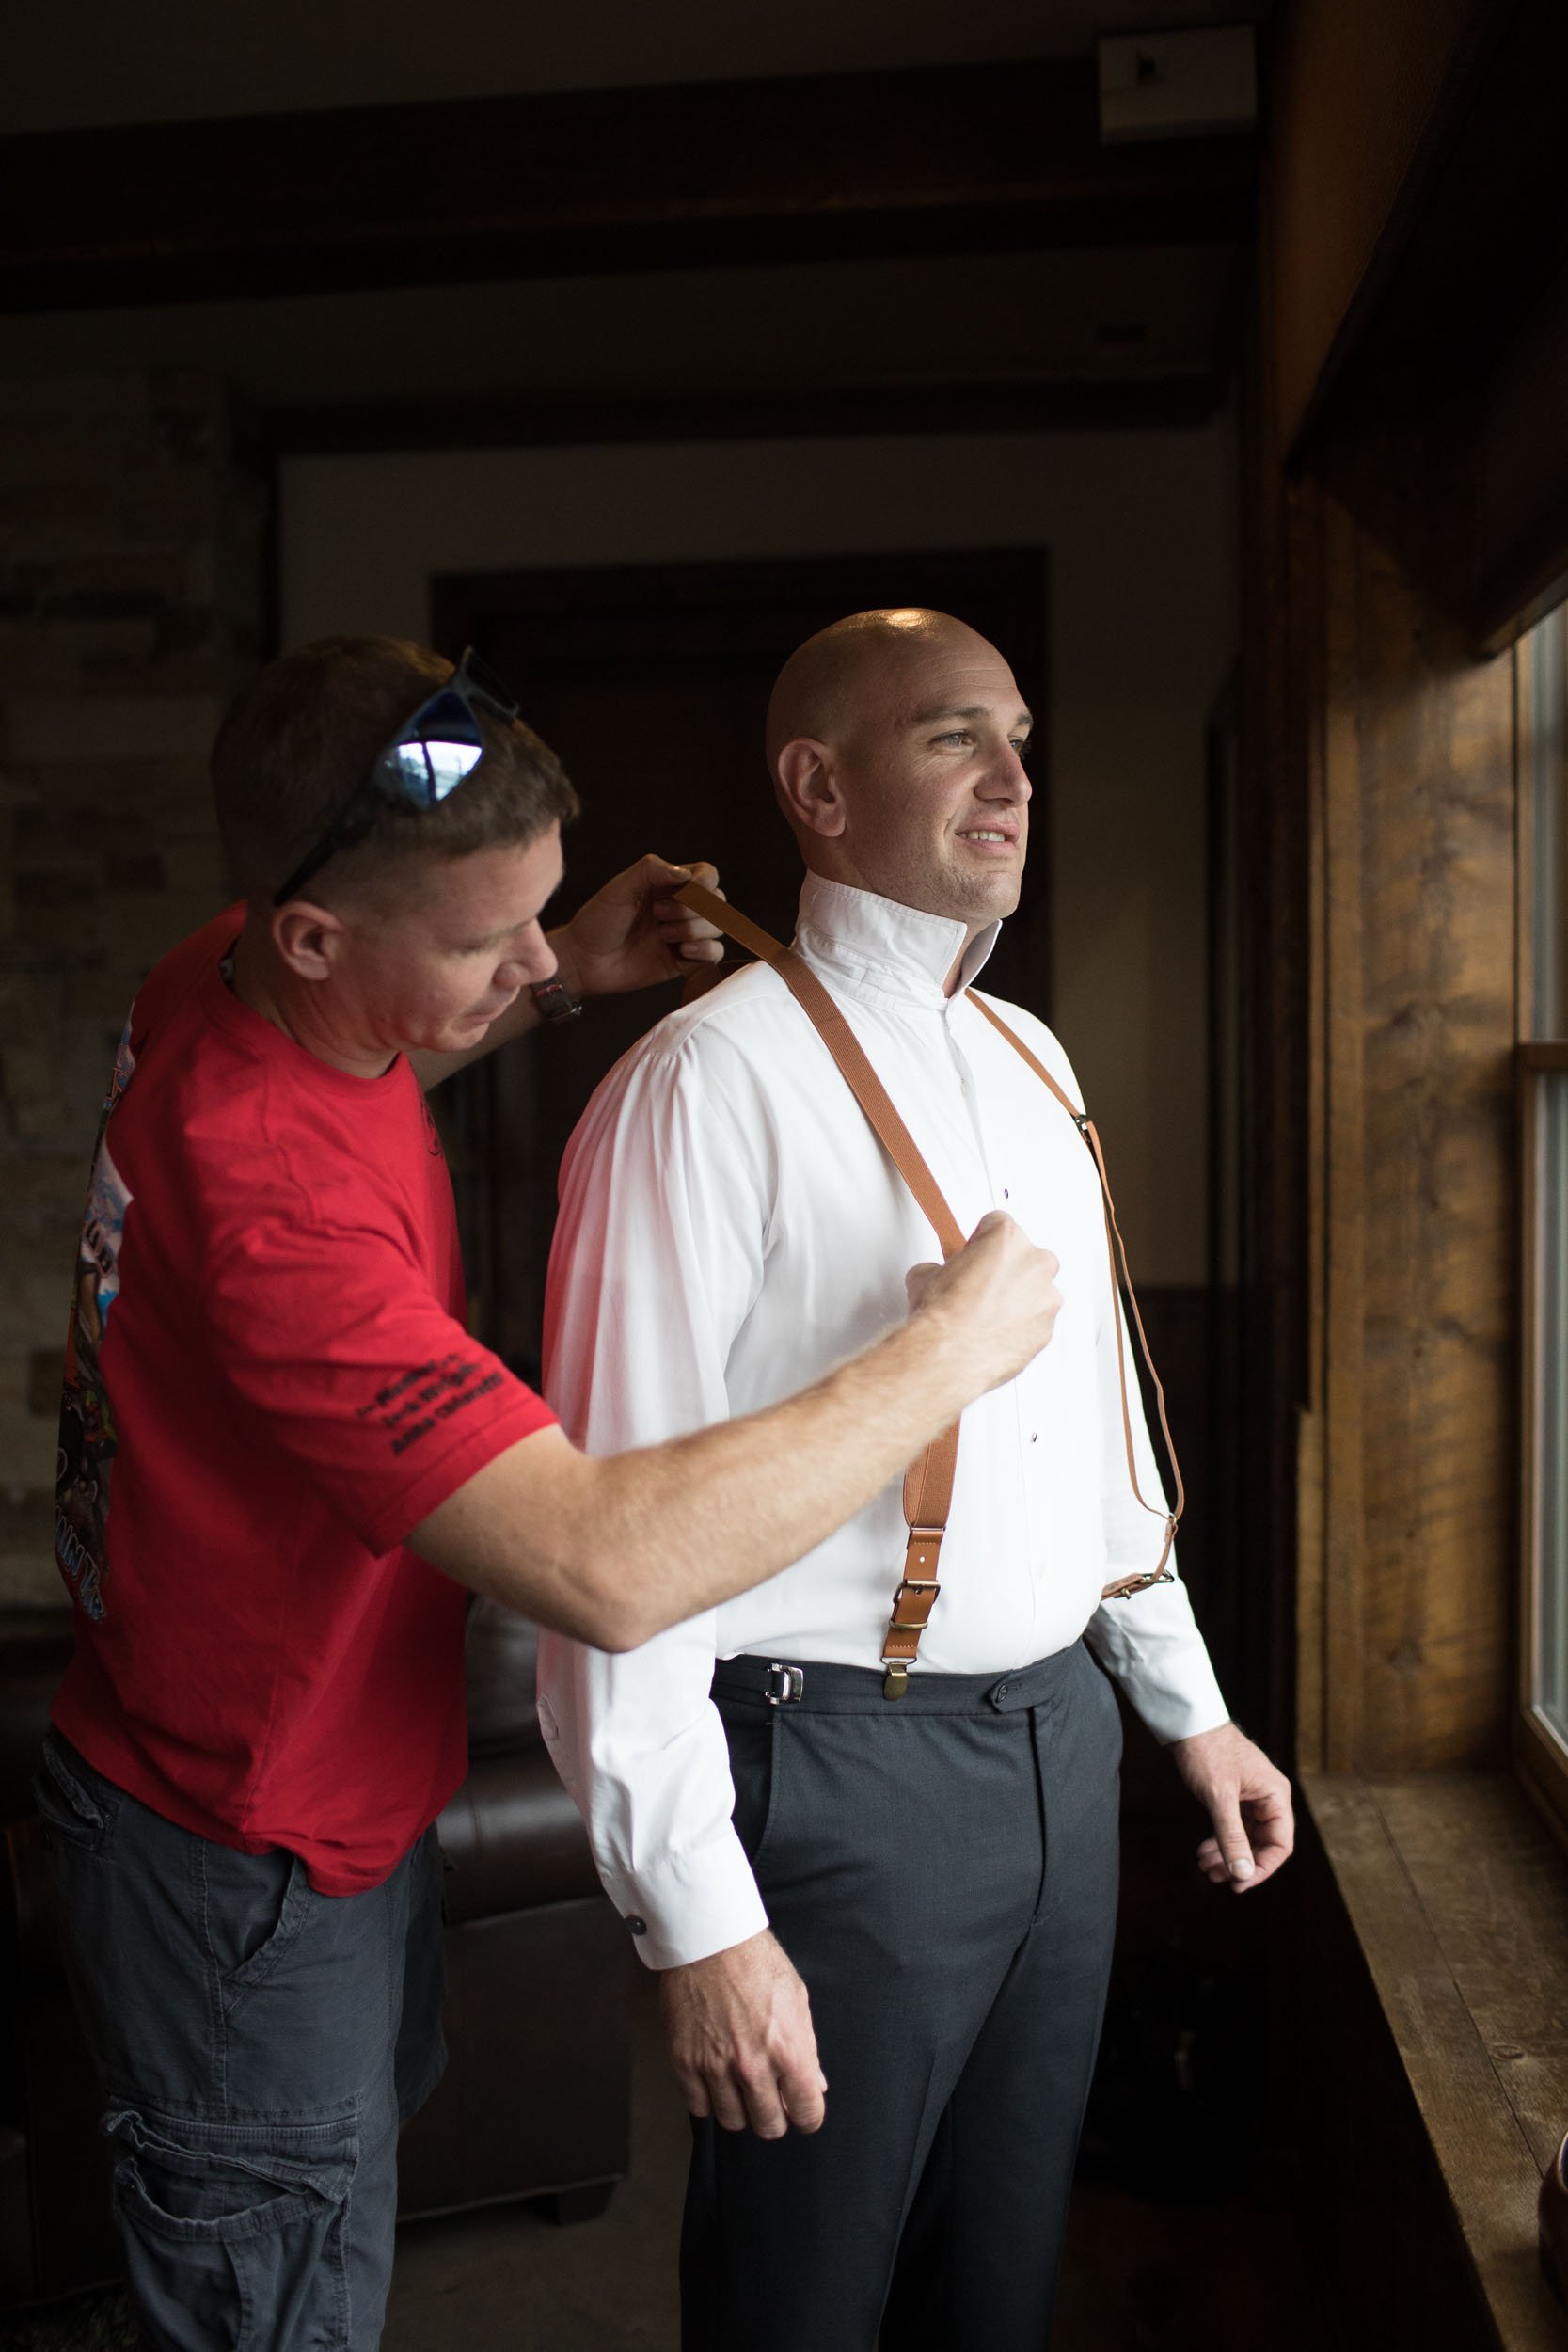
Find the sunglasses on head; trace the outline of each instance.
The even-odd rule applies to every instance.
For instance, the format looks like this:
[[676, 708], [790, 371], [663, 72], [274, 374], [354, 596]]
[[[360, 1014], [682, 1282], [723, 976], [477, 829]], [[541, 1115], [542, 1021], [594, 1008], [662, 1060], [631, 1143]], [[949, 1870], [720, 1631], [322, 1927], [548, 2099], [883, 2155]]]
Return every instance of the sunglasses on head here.
[[451, 677], [423, 702], [377, 755], [364, 784], [273, 896], [274, 906], [284, 906], [332, 856], [364, 837], [386, 810], [425, 812], [441, 803], [475, 769], [485, 749], [480, 715], [505, 723], [517, 719], [520, 707], [469, 647]]

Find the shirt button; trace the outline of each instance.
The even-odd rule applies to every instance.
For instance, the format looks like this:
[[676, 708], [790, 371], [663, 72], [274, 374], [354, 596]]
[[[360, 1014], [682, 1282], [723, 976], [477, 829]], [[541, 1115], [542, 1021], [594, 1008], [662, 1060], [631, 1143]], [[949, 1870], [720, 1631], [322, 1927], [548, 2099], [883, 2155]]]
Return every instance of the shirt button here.
[[1010, 1199], [1010, 1194], [1009, 1189], [1004, 1186], [1002, 1196], [1005, 1200]]
[[1030, 1443], [1034, 1444], [1037, 1443], [1037, 1432], [1034, 1432], [1030, 1434]]
[[647, 1931], [647, 1923], [641, 1916], [632, 1915], [626, 1917], [625, 1923], [629, 1932], [634, 1936], [644, 1936]]

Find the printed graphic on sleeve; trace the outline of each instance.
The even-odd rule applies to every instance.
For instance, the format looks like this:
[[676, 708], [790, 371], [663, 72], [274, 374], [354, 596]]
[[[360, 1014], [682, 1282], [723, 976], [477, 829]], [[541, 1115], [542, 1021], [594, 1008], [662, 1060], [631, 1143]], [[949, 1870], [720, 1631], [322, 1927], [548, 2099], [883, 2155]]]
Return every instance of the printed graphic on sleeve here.
[[393, 1456], [402, 1455], [434, 1430], [468, 1406], [503, 1386], [504, 1375], [499, 1368], [469, 1359], [454, 1350], [442, 1358], [414, 1367], [380, 1390], [369, 1405], [359, 1407], [360, 1420], [375, 1419], [390, 1438]]
[[82, 1230], [66, 1353], [56, 1488], [56, 1557], [62, 1573], [89, 1618], [104, 1616], [105, 1540], [111, 1468], [118, 1445], [110, 1405], [99, 1364], [103, 1338], [119, 1286], [119, 1250], [131, 1196], [109, 1151], [107, 1134], [110, 1118], [135, 1070], [128, 1020], [117, 1055], [100, 1129]]

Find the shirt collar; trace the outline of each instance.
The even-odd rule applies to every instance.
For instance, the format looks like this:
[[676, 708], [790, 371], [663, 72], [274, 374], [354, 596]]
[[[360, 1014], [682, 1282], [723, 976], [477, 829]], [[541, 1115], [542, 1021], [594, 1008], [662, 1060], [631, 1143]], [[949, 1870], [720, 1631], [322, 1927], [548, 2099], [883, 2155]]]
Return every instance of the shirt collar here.
[[[808, 873], [800, 896], [797, 943], [809, 961], [844, 982], [862, 984], [940, 1011], [947, 1008], [944, 982], [963, 944], [966, 927], [961, 921], [912, 908], [872, 892]], [[1000, 933], [999, 922], [978, 932], [964, 956], [955, 1003], [984, 967]]]

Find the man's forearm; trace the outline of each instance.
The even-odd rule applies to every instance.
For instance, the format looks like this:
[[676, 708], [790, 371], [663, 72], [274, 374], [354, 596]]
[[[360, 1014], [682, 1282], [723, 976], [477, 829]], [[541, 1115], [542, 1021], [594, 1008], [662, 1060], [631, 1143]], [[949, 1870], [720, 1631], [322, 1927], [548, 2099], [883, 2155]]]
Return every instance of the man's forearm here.
[[981, 1391], [1011, 1376], [1047, 1343], [1060, 1304], [1053, 1255], [1035, 1249], [1009, 1218], [991, 1215], [944, 1269], [922, 1269], [923, 1303], [905, 1324], [866, 1352], [780, 1406], [657, 1447], [599, 1460], [581, 1455], [556, 1428], [525, 1438], [480, 1470], [410, 1534], [411, 1546], [449, 1573], [562, 1632], [610, 1651], [633, 1648], [664, 1629], [755, 1585], [805, 1553], [865, 1505]]
[[918, 1316], [863, 1355], [781, 1405], [666, 1444], [598, 1462], [591, 1512], [596, 1558], [640, 1561], [640, 1572], [618, 1595], [618, 1604], [640, 1616], [631, 1644], [763, 1581], [808, 1552], [875, 1498], [961, 1411], [976, 1386], [959, 1347], [940, 1340]]

